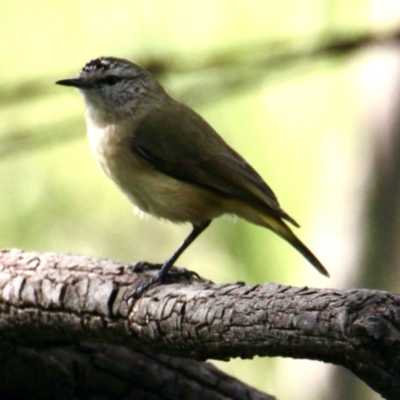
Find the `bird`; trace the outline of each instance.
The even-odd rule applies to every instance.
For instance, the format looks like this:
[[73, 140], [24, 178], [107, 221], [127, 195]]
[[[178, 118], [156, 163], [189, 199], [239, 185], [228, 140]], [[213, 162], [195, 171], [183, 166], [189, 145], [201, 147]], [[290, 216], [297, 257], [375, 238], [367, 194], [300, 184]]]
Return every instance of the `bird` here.
[[189, 222], [193, 229], [176, 251], [160, 267], [157, 274], [142, 284], [132, 293], [132, 297], [138, 297], [151, 287], [165, 282], [168, 273], [178, 258], [187, 248], [210, 224], [212, 220], [225, 214], [229, 214], [269, 229], [292, 245], [299, 252], [323, 275], [329, 276], [328, 271], [318, 259], [294, 233], [288, 224], [299, 227], [298, 223], [282, 209], [274, 192], [250, 164], [221, 137], [207, 121], [191, 108], [172, 98], [150, 72], [136, 64], [125, 59], [114, 57], [99, 57], [86, 63], [76, 78], [58, 80], [56, 84], [77, 88], [85, 103], [87, 132], [91, 150], [99, 166], [133, 204], [145, 213], [177, 223]]

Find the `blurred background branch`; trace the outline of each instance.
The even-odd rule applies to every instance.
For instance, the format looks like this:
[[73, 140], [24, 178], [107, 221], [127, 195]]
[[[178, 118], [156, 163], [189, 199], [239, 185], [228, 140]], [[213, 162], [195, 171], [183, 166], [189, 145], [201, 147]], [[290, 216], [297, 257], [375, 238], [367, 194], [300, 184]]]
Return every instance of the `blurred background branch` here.
[[[187, 104], [198, 105], [215, 102], [232, 95], [240, 93], [260, 83], [275, 73], [281, 74], [285, 72], [293, 74], [296, 67], [315, 62], [322, 58], [341, 57], [346, 57], [372, 46], [386, 45], [400, 42], [400, 29], [391, 32], [350, 36], [330, 34], [322, 41], [319, 37], [310, 40], [312, 44], [298, 48], [297, 42], [293, 40], [267, 41], [263, 43], [250, 42], [237, 48], [224, 49], [209, 55], [206, 59], [198, 60], [186, 60], [170, 54], [146, 59], [136, 60], [134, 53], [130, 58], [152, 72], [160, 79], [173, 75], [179, 76], [182, 80], [193, 79], [190, 83], [185, 85], [176, 93], [176, 97]], [[6, 132], [0, 145], [0, 161], [18, 152], [55, 144], [80, 137], [83, 133], [77, 128], [74, 135], [68, 134], [55, 135], [51, 133], [62, 131], [59, 121], [42, 127], [40, 135], [35, 135], [33, 130], [28, 127], [23, 131], [10, 131]], [[40, 80], [30, 81], [21, 81], [10, 87], [4, 92], [0, 90], [0, 106], [18, 106], [22, 98], [24, 102], [34, 101], [51, 96], [54, 91], [48, 84], [60, 78], [54, 75], [45, 77]], [[78, 125], [78, 121], [74, 120], [68, 123]], [[70, 73], [78, 74], [78, 70]]]

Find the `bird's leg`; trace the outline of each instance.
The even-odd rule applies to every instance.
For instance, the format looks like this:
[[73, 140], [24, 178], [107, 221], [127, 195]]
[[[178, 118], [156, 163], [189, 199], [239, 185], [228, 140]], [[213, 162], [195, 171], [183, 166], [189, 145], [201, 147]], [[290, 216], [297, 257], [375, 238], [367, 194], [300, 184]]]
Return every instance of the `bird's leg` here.
[[[172, 256], [163, 263], [157, 275], [146, 281], [136, 288], [127, 298], [136, 298], [143, 294], [147, 290], [151, 287], [159, 284], [164, 283], [166, 276], [171, 268], [175, 262], [191, 243], [210, 225], [211, 221], [212, 220], [208, 220], [197, 224], [193, 224], [193, 228], [191, 232]], [[142, 263], [137, 267], [132, 269], [136, 272], [143, 271], [143, 267]], [[196, 273], [184, 270], [183, 275], [197, 275]], [[159, 263], [154, 266], [158, 269]]]

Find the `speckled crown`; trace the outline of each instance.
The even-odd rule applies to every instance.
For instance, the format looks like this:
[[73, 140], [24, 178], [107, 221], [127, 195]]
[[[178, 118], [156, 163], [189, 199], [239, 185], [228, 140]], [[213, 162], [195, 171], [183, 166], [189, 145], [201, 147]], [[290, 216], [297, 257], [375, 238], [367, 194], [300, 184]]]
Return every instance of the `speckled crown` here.
[[82, 68], [82, 72], [89, 73], [89, 72], [98, 71], [105, 71], [109, 69], [110, 69], [113, 60], [111, 58], [101, 57], [90, 61]]

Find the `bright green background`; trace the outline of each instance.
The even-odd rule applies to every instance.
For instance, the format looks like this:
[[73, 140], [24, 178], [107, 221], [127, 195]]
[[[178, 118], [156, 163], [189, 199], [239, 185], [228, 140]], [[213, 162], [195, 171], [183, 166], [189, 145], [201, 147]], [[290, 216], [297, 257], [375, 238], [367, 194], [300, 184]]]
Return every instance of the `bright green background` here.
[[[152, 219], [145, 221], [133, 215], [131, 206], [98, 169], [91, 156], [85, 135], [82, 100], [74, 90], [54, 85], [55, 80], [74, 76], [89, 59], [104, 55], [126, 57], [138, 63], [146, 63], [150, 59], [166, 59], [175, 69], [160, 79], [171, 94], [192, 106], [210, 122], [222, 136], [252, 164], [275, 190], [283, 207], [302, 224], [299, 234], [331, 271], [332, 279], [326, 280], [285, 243], [265, 230], [240, 221], [235, 223], [226, 218], [216, 221], [181, 258], [179, 263], [219, 283], [243, 280], [249, 283], [259, 283], [272, 280], [284, 284], [345, 288], [348, 270], [357, 256], [356, 250], [343, 239], [348, 233], [350, 211], [357, 207], [357, 184], [370, 150], [363, 140], [364, 87], [370, 76], [364, 71], [374, 57], [364, 50], [345, 58], [326, 57], [303, 59], [292, 64], [256, 69], [254, 81], [250, 83], [253, 73], [246, 65], [283, 49], [271, 47], [269, 53], [263, 45], [276, 41], [290, 44], [287, 50], [308, 51], [333, 31], [351, 37], [358, 33], [383, 31], [395, 24], [400, 12], [398, 1], [254, 0], [250, 1], [228, 0], [75, 1], [65, 0], [35, 2], [2, 0], [0, 4], [0, 188], [1, 248], [16, 247], [26, 250], [76, 253], [120, 259], [129, 262], [139, 260], [160, 261], [169, 256], [189, 231], [189, 226], [178, 226]], [[250, 384], [284, 399], [327, 399], [334, 391], [319, 363], [284, 360], [254, 359], [217, 363], [220, 367]], [[248, 83], [231, 91], [224, 85], [226, 77], [241, 79]], [[360, 385], [359, 394], [365, 399], [378, 399], [370, 390]], [[222, 67], [225, 53], [241, 64]]]

